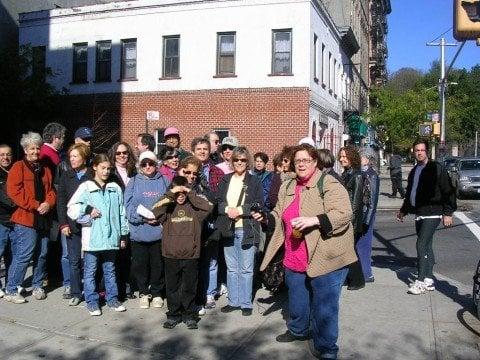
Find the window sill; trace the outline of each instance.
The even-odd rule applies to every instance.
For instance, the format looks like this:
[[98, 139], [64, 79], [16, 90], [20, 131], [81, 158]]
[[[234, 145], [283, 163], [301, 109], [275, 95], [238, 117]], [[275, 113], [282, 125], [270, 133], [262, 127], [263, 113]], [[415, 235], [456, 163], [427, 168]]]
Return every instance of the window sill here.
[[181, 79], [181, 77], [160, 77], [159, 80], [176, 80]]
[[313, 79], [315, 83], [319, 84], [317, 83], [319, 83], [319, 79], [315, 77], [313, 78], [315, 79]]
[[109, 80], [94, 80], [93, 83], [110, 83], [113, 81]]
[[292, 73], [280, 73], [276, 74], [268, 74], [266, 75], [270, 77], [279, 76], [294, 76], [294, 74]]
[[218, 75], [214, 75], [213, 78], [235, 78], [238, 76], [234, 74], [216, 74]]
[[138, 79], [136, 78], [128, 78], [124, 79], [118, 79], [117, 82], [125, 82], [134, 81], [138, 81]]
[[83, 81], [73, 82], [73, 81], [68, 84], [70, 85], [82, 85], [87, 84], [90, 82], [88, 81]]

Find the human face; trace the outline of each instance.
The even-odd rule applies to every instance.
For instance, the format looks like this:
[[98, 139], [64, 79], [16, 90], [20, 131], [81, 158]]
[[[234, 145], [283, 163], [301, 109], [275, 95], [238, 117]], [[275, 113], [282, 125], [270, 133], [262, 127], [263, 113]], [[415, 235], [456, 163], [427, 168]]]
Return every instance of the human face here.
[[228, 145], [224, 145], [223, 147], [222, 145], [222, 156], [225, 161], [230, 161], [233, 153], [233, 147]]
[[343, 150], [341, 150], [340, 153], [338, 161], [339, 161], [341, 166], [346, 169], [348, 169], [351, 167], [351, 163], [348, 158], [347, 159], [346, 152]]
[[89, 138], [83, 139], [78, 137], [76, 138], [75, 138], [74, 142], [77, 143], [83, 144], [89, 147], [90, 147], [91, 142], [91, 138]]
[[178, 168], [179, 164], [179, 158], [177, 154], [176, 156], [172, 157], [170, 157], [166, 158], [163, 162], [163, 164], [172, 169], [175, 170]]
[[255, 160], [254, 165], [256, 170], [259, 171], [263, 171], [266, 167], [266, 165], [260, 157], [257, 157]]
[[140, 163], [141, 169], [143, 174], [149, 177], [153, 176], [155, 173], [157, 169], [157, 163], [154, 161], [149, 159], [145, 159]]
[[317, 161], [312, 159], [308, 152], [304, 150], [296, 152], [294, 159], [295, 171], [299, 178], [303, 178], [307, 177], [312, 174], [315, 170], [317, 165]]
[[247, 164], [248, 160], [245, 155], [240, 155], [232, 159], [233, 168], [236, 175], [243, 175], [245, 172], [247, 168]]
[[219, 142], [220, 144], [219, 138], [217, 134], [210, 134], [209, 138], [210, 144], [210, 153], [214, 153], [218, 150]]
[[117, 148], [116, 152], [115, 153], [115, 161], [116, 165], [118, 165], [122, 167], [126, 167], [126, 163], [127, 164], [129, 159], [129, 155], [128, 150], [126, 146], [122, 144], [120, 144]]
[[196, 166], [192, 164], [188, 164], [186, 168], [182, 169], [181, 170], [180, 175], [185, 177], [186, 179], [187, 177], [188, 184], [191, 185], [194, 183], [198, 176], [198, 170], [199, 170]]
[[416, 161], [420, 163], [426, 163], [428, 159], [428, 156], [425, 144], [421, 143], [416, 145], [413, 150]]
[[72, 169], [76, 170], [80, 170], [85, 167], [85, 159], [82, 157], [77, 149], [74, 149], [70, 151], [69, 156], [70, 166], [71, 164]]
[[181, 204], [180, 205], [185, 203], [186, 199], [186, 197], [185, 193], [181, 192], [182, 193], [177, 193], [176, 197], [175, 197], [177, 204]]
[[173, 148], [178, 148], [180, 141], [179, 136], [177, 135], [170, 135], [166, 137], [165, 138], [165, 144], [170, 147]]
[[53, 147], [57, 150], [61, 150], [62, 149], [65, 138], [65, 134], [63, 134], [58, 137], [56, 136], [53, 137], [53, 141], [52, 143]]
[[289, 158], [284, 157], [282, 160], [282, 171], [285, 172], [289, 172], [290, 170], [290, 162], [291, 162]]
[[361, 163], [362, 167], [368, 166], [369, 164], [369, 159], [367, 157], [363, 156], [361, 156]]
[[95, 180], [101, 184], [105, 183], [108, 179], [110, 174], [111, 169], [111, 165], [109, 161], [104, 161], [95, 166], [94, 164], [93, 168], [95, 172]]
[[12, 149], [8, 146], [0, 148], [0, 166], [7, 168], [11, 165], [12, 161]]
[[209, 158], [209, 149], [207, 144], [205, 143], [198, 143], [193, 150], [193, 155], [203, 163], [205, 163]]
[[148, 146], [143, 144], [141, 140], [141, 137], [137, 137], [137, 138], [136, 142], [135, 147], [139, 154], [141, 154], [143, 152], [148, 150]]
[[40, 150], [40, 146], [36, 144], [29, 144], [24, 150], [24, 151], [26, 158], [27, 161], [34, 162], [39, 160]]

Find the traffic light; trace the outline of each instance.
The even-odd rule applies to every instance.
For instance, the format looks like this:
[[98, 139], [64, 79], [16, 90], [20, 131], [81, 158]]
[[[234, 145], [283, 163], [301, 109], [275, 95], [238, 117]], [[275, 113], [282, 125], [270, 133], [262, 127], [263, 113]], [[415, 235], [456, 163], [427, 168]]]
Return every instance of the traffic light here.
[[433, 135], [438, 136], [440, 136], [441, 132], [441, 126], [439, 122], [434, 122], [433, 125]]
[[469, 40], [475, 40], [480, 38], [480, 0], [454, 0], [454, 35], [455, 39], [460, 41]]
[[423, 137], [429, 137], [432, 133], [432, 125], [430, 124], [420, 124], [419, 127], [419, 135]]

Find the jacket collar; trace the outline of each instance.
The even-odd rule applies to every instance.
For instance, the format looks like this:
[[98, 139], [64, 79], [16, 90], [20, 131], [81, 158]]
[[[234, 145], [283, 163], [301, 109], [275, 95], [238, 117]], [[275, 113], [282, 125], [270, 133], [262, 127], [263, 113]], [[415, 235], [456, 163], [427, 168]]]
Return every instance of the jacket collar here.
[[[101, 190], [98, 186], [93, 180], [90, 180], [85, 183], [87, 185], [85, 185], [88, 191], [91, 192], [99, 191]], [[105, 186], [105, 187], [106, 190], [110, 190], [118, 188], [118, 186], [116, 183], [112, 182], [108, 182]]]
[[[319, 169], [315, 169], [315, 172], [305, 186], [308, 188], [311, 188], [317, 186], [317, 183], [322, 173]], [[287, 195], [295, 195], [296, 179], [296, 178], [291, 179], [293, 180], [286, 180], [289, 182], [287, 186], [287, 190], [286, 191]]]

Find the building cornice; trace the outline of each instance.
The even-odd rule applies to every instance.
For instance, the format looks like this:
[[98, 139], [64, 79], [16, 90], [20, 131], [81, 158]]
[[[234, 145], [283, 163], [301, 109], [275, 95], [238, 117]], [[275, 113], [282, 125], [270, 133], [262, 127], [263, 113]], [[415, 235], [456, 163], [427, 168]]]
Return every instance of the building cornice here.
[[334, 21], [322, 1], [318, 0], [310, 0], [310, 2], [319, 15], [327, 22], [327, 26], [331, 29], [331, 33], [339, 43], [341, 42], [342, 38], [342, 37]]

